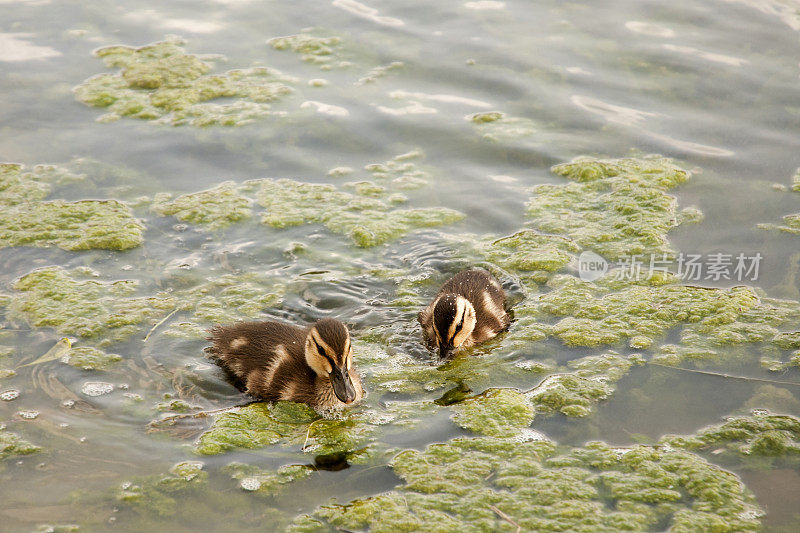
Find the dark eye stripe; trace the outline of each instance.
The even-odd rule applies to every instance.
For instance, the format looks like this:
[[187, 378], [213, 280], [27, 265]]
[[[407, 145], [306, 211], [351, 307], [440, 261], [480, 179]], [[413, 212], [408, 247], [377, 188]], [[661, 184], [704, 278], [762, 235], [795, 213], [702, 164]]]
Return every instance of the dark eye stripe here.
[[327, 353], [322, 347], [316, 340], [312, 339], [314, 342], [320, 355], [324, 357], [331, 365], [332, 368], [336, 368], [337, 366], [334, 362], [332, 358], [327, 355]]
[[317, 349], [320, 355], [327, 358], [327, 354], [326, 352], [318, 342], [314, 339], [313, 339]]
[[464, 319], [466, 314], [466, 308], [462, 314], [461, 318], [454, 329], [454, 334], [450, 340], [452, 343], [455, 337], [458, 333], [459, 333], [463, 326]]

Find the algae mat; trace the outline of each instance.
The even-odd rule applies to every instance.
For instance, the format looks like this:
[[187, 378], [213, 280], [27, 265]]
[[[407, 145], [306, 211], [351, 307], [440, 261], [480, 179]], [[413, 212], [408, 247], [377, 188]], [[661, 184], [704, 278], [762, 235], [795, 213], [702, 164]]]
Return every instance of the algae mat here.
[[[201, 0], [196, 5], [108, 6], [89, 0], [80, 5], [19, 2], [0, 6], [10, 24], [0, 35], [4, 125], [0, 195], [0, 519], [9, 531], [406, 530], [795, 531], [799, 476], [800, 289], [796, 235], [796, 16], [787, 9], [680, 2], [645, 12], [632, 1], [608, 7], [468, 1], [398, 5], [345, 1], [309, 5]], [[269, 319], [307, 323], [328, 315], [342, 319], [352, 328], [356, 361], [369, 395], [346, 413], [318, 413], [295, 403], [250, 404], [204, 356], [206, 328], [216, 323]], [[450, 275], [471, 265], [487, 268], [505, 285], [514, 321], [508, 332], [449, 361], [434, 361], [421, 343], [415, 315]], [[680, 261], [695, 253], [718, 257], [762, 254], [761, 270], [748, 277], [682, 277]], [[608, 268], [586, 277], [586, 259]]]

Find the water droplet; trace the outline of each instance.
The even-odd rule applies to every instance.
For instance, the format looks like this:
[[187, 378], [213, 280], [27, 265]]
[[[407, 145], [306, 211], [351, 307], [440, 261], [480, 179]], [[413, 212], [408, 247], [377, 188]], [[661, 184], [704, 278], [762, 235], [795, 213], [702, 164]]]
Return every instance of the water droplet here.
[[114, 385], [106, 382], [87, 382], [82, 385], [81, 392], [86, 395], [94, 397], [99, 396], [110, 393], [114, 390]]

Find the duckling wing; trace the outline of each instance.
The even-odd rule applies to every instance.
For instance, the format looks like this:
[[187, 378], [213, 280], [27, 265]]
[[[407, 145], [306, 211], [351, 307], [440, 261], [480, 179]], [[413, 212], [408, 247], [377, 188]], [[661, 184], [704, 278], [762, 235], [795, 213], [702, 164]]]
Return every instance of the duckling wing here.
[[280, 389], [275, 382], [279, 373], [281, 378], [288, 372], [305, 376], [304, 347], [306, 329], [277, 322], [267, 321], [241, 323], [228, 326], [216, 326], [210, 330], [212, 345], [207, 349], [219, 366], [223, 368], [237, 387], [255, 396], [266, 399], [280, 399]]

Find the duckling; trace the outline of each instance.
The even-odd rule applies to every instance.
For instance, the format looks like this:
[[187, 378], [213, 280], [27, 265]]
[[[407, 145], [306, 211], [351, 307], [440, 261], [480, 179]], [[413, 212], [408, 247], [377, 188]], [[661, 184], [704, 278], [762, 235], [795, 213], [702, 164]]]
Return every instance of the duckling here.
[[269, 401], [285, 400], [306, 403], [316, 408], [340, 407], [360, 400], [364, 393], [360, 378], [352, 364], [352, 349], [348, 328], [338, 320], [325, 318], [306, 328], [273, 321], [239, 323], [228, 326], [217, 326], [209, 330], [212, 345], [207, 350], [221, 367], [233, 378], [239, 388], [257, 398]]
[[418, 316], [418, 320], [422, 327], [424, 338], [430, 350], [438, 348], [440, 357], [445, 358], [458, 349], [468, 347], [492, 338], [509, 327], [510, 318], [505, 309], [506, 294], [499, 282], [487, 271], [480, 269], [473, 269], [460, 272], [451, 278], [443, 285], [435, 298]]

